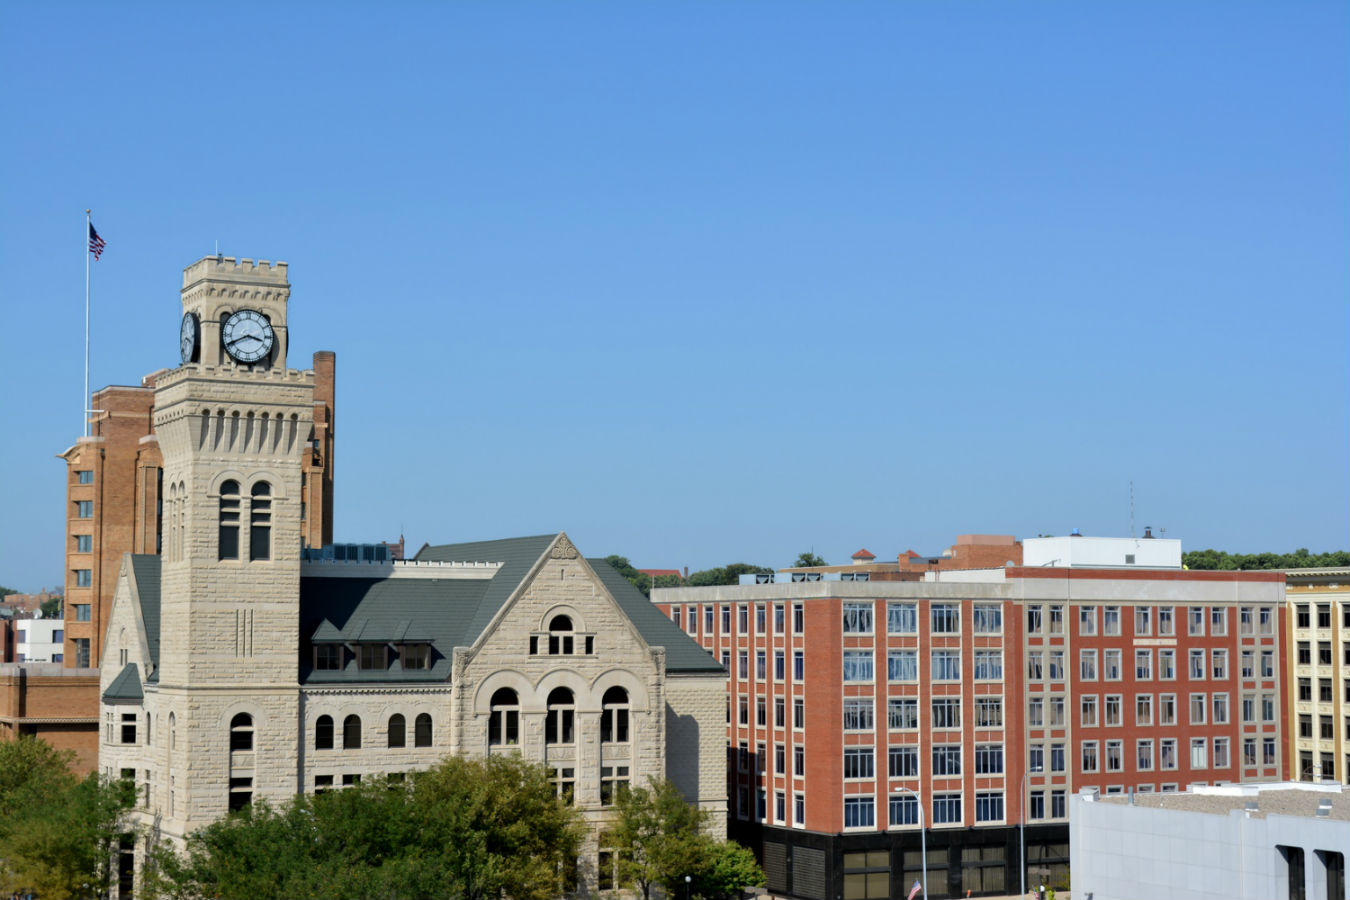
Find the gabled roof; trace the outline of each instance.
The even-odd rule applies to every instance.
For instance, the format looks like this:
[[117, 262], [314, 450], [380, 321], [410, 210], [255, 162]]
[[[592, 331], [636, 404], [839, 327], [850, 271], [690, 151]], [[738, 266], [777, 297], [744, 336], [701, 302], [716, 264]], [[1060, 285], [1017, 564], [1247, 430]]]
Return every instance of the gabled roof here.
[[722, 665], [655, 606], [620, 573], [604, 559], [587, 559], [588, 563], [624, 612], [637, 628], [649, 646], [663, 646], [666, 651], [666, 667], [668, 673], [725, 673]]
[[133, 554], [130, 558], [136, 589], [134, 599], [139, 603], [141, 616], [146, 628], [146, 638], [153, 667], [149, 681], [158, 682], [161, 627], [161, 559], [158, 555]]
[[865, 548], [863, 548], [853, 554], [851, 558], [854, 559], [875, 559], [875, 555]]
[[138, 667], [135, 663], [127, 663], [102, 696], [104, 701], [140, 701], [144, 698]]

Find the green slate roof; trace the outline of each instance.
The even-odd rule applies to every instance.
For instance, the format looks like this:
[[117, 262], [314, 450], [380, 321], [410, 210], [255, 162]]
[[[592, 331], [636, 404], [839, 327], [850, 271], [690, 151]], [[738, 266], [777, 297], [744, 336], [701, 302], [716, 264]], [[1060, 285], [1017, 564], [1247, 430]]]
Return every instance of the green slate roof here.
[[711, 673], [724, 674], [725, 670], [717, 660], [666, 616], [645, 596], [604, 559], [589, 559], [588, 563], [650, 646], [661, 646], [666, 648], [667, 673]]
[[160, 589], [161, 567], [161, 558], [156, 555], [131, 555], [131, 563], [138, 591], [136, 599], [139, 601], [141, 616], [146, 628], [150, 660], [155, 665], [149, 680], [153, 683], [158, 682], [161, 622], [161, 593]]
[[[424, 547], [415, 557], [416, 561], [501, 563], [491, 579], [307, 577], [301, 577], [299, 681], [306, 684], [449, 682], [452, 648], [472, 645], [559, 535], [548, 535]], [[668, 673], [722, 673], [721, 665], [688, 636], [602, 558], [586, 561], [649, 645], [665, 647]], [[396, 658], [386, 670], [361, 670], [352, 659], [341, 670], [314, 670], [310, 646], [315, 643], [365, 643], [426, 642], [432, 646], [430, 669], [404, 671]], [[160, 644], [160, 557], [136, 554], [131, 558], [152, 661], [157, 667]], [[105, 697], [129, 678], [139, 697], [140, 677], [124, 669]]]
[[103, 701], [141, 701], [144, 697], [137, 664], [129, 663], [123, 667], [122, 671], [109, 686], [103, 695]]

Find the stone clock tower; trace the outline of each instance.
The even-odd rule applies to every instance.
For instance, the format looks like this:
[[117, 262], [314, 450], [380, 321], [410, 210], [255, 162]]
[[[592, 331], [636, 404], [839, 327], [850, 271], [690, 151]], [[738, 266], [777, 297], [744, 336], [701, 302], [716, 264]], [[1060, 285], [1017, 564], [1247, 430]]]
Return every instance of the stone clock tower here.
[[162, 702], [161, 727], [169, 728], [169, 785], [184, 833], [219, 817], [231, 806], [260, 796], [279, 801], [297, 792], [295, 761], [299, 699], [298, 670], [302, 468], [313, 444], [315, 372], [287, 369], [287, 264], [209, 256], [185, 268], [182, 292], [181, 366], [156, 380], [153, 423], [163, 452], [161, 615], [162, 652], [155, 677]]

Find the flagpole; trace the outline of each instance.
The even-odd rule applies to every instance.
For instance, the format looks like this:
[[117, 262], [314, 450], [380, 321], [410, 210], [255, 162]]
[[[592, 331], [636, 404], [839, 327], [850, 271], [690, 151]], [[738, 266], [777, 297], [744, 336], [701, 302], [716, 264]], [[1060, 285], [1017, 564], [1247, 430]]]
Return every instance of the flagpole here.
[[92, 226], [90, 216], [91, 210], [86, 208], [86, 232], [84, 236], [85, 259], [86, 265], [85, 334], [84, 378], [82, 401], [83, 436], [89, 437], [89, 409], [91, 405], [89, 391], [89, 358], [90, 292], [89, 239]]

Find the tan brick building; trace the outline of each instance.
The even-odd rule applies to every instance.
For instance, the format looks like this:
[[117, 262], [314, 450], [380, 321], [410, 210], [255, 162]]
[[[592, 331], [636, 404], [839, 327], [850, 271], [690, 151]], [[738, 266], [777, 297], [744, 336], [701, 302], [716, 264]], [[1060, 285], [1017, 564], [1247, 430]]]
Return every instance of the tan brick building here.
[[[385, 545], [309, 546], [305, 509], [315, 510], [313, 456], [323, 371], [286, 369], [287, 266], [208, 257], [185, 270], [183, 366], [156, 376], [152, 407], [161, 460], [160, 553], [123, 555], [105, 635], [99, 761], [106, 774], [133, 778], [139, 786], [137, 815], [150, 832], [173, 842], [258, 797], [273, 801], [427, 767], [446, 754], [516, 754], [548, 764], [558, 787], [594, 826], [578, 868], [583, 894], [605, 886], [608, 855], [597, 839], [619, 786], [665, 775], [712, 814], [718, 833], [726, 832], [725, 698], [723, 668], [603, 561], [585, 560], [564, 534], [422, 548], [413, 560], [394, 560]], [[124, 848], [118, 890], [127, 897], [142, 847]], [[331, 464], [331, 443], [320, 462]]]

